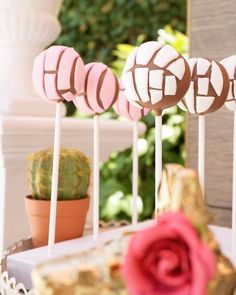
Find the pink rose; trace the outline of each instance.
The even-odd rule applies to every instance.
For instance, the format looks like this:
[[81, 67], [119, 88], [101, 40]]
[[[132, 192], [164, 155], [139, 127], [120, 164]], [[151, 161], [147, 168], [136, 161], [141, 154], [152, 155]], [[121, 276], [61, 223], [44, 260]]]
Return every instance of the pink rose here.
[[208, 283], [214, 276], [216, 269], [216, 261], [215, 254], [201, 241], [199, 236], [192, 224], [182, 213], [167, 213], [159, 217], [157, 225], [137, 233], [132, 238], [130, 244], [123, 266], [123, 276], [131, 295], [205, 295]]

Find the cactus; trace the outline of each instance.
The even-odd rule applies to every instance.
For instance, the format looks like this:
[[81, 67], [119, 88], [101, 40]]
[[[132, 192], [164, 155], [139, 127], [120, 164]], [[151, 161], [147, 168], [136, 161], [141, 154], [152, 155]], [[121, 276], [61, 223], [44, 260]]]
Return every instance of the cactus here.
[[[91, 175], [89, 159], [80, 151], [75, 149], [71, 149], [61, 148], [60, 153], [59, 179], [58, 184], [58, 200], [68, 200], [85, 198], [86, 196], [90, 180], [90, 173]], [[52, 149], [47, 149], [31, 154], [28, 158], [28, 167], [29, 183], [31, 192], [34, 199], [45, 200], [50, 200], [51, 196], [51, 183], [52, 173], [53, 151]]]

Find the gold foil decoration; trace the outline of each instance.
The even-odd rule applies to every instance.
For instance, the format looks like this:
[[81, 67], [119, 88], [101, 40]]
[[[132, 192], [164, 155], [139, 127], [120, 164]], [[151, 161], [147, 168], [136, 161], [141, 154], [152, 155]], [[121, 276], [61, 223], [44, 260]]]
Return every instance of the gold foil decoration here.
[[159, 191], [159, 214], [169, 211], [183, 211], [195, 226], [199, 233], [201, 238], [215, 253], [217, 260], [217, 272], [214, 279], [210, 284], [209, 287], [208, 295], [233, 295], [236, 285], [236, 270], [228, 258], [223, 255], [217, 242], [214, 237], [213, 233], [209, 229], [208, 225], [212, 218], [210, 213], [205, 203], [198, 179], [198, 174], [194, 170], [185, 168], [180, 165], [174, 164], [168, 164], [163, 171], [163, 176]]

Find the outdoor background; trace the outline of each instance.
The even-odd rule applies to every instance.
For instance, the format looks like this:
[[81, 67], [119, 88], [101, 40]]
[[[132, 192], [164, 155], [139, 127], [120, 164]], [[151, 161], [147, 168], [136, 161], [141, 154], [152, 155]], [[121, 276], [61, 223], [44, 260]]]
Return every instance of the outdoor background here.
[[[186, 29], [186, 0], [98, 0], [94, 1], [88, 0], [65, 0], [60, 15], [60, 21], [62, 25], [62, 32], [56, 43], [75, 47], [82, 57], [85, 63], [96, 61], [102, 62], [110, 66], [119, 79], [126, 58], [134, 46], [146, 41], [160, 39], [172, 45], [180, 52], [186, 55], [188, 48], [188, 41], [185, 35]], [[130, 210], [132, 191], [132, 157], [131, 148], [121, 152], [112, 154], [108, 162], [101, 164], [100, 216], [105, 220], [116, 219], [125, 219], [130, 220]], [[154, 204], [154, 114], [150, 114], [142, 120], [146, 124], [147, 130], [143, 137], [139, 139], [138, 145], [139, 153], [139, 213], [140, 221], [152, 216]], [[166, 111], [163, 118], [163, 159], [164, 163], [174, 162], [183, 164], [185, 159], [184, 144], [184, 115], [178, 108], [174, 107]], [[67, 116], [86, 117], [79, 113], [69, 104]], [[121, 120], [113, 111], [109, 111], [102, 115], [102, 119], [114, 118]]]

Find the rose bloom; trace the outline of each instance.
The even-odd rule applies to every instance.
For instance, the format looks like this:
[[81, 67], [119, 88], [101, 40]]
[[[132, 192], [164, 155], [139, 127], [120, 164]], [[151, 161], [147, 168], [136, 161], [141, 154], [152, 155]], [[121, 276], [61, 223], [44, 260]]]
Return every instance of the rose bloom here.
[[122, 270], [123, 276], [130, 294], [135, 295], [206, 295], [208, 282], [212, 279], [216, 271], [216, 258], [214, 252], [209, 249], [201, 240], [196, 230], [183, 213], [165, 213], [159, 217], [156, 225], [145, 230], [139, 232], [132, 237]]

